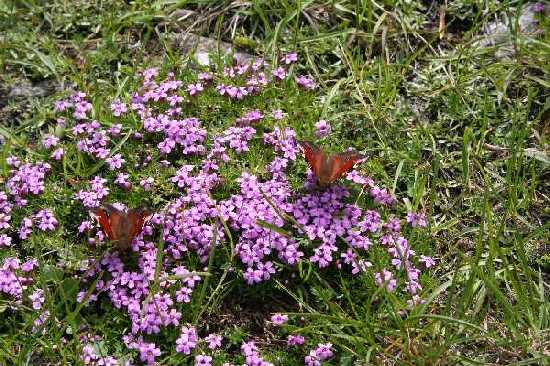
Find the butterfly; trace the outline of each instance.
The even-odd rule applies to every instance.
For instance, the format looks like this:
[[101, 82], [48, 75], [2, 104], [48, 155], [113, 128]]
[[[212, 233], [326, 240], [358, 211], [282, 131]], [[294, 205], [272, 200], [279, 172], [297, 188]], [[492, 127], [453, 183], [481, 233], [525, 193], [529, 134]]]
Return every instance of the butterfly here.
[[306, 160], [317, 179], [318, 184], [323, 187], [331, 184], [340, 178], [343, 174], [347, 172], [357, 163], [365, 158], [365, 156], [356, 152], [342, 152], [328, 156], [325, 152], [312, 143], [307, 141], [299, 141], [300, 146], [302, 149]]
[[142, 207], [125, 210], [122, 210], [110, 204], [96, 209], [90, 212], [91, 216], [96, 219], [99, 224], [110, 241], [112, 241], [117, 249], [121, 251], [125, 251], [129, 249], [133, 240], [142, 230], [144, 226], [152, 216], [152, 212], [148, 208]]

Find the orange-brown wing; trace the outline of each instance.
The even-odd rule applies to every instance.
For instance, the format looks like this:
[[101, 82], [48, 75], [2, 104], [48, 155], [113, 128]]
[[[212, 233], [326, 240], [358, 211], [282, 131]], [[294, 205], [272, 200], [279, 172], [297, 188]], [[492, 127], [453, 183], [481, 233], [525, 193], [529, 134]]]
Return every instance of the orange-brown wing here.
[[111, 225], [109, 211], [106, 209], [102, 207], [95, 209], [92, 211], [90, 213], [94, 219], [96, 219], [99, 224], [104, 232], [107, 236], [109, 240], [113, 240], [114, 238], [112, 227]]
[[125, 212], [120, 210], [115, 207], [111, 205], [105, 205], [105, 209], [108, 213], [109, 221], [111, 229], [112, 235], [109, 239], [115, 242], [117, 242], [123, 239], [125, 235], [124, 231], [126, 230], [125, 219]]
[[312, 171], [317, 178], [319, 178], [321, 174], [323, 162], [325, 161], [325, 153], [312, 143], [307, 141], [299, 141], [300, 146], [304, 154], [305, 159], [309, 165]]
[[135, 208], [128, 211], [128, 224], [130, 229], [129, 234], [129, 238], [130, 243], [142, 230], [144, 226], [149, 220], [152, 216], [152, 212], [146, 208]]
[[355, 152], [344, 152], [333, 155], [329, 158], [329, 169], [330, 173], [327, 182], [331, 183], [339, 179], [343, 174], [347, 172], [358, 162], [364, 159], [365, 156]]

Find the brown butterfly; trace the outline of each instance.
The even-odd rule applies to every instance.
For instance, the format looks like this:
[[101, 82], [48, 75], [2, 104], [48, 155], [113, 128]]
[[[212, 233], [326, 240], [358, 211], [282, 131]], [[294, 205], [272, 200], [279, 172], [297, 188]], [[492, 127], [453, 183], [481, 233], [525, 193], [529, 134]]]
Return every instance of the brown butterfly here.
[[144, 226], [152, 216], [152, 212], [148, 208], [142, 207], [125, 210], [121, 210], [109, 204], [96, 209], [90, 212], [91, 216], [97, 220], [109, 240], [113, 242], [115, 247], [121, 251], [125, 251], [129, 249], [134, 238], [140, 233]]
[[340, 178], [343, 174], [347, 172], [358, 162], [365, 158], [365, 156], [356, 152], [342, 152], [328, 156], [325, 152], [312, 143], [307, 141], [298, 141], [303, 151], [306, 160], [317, 179], [318, 184], [323, 187], [331, 184]]

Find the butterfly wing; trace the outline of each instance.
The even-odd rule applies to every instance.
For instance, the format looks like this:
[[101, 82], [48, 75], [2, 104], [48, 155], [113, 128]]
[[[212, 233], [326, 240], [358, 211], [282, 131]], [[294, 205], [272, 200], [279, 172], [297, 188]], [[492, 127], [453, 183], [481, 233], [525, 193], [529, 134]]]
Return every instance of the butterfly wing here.
[[343, 152], [331, 156], [328, 162], [326, 183], [330, 184], [339, 179], [343, 174], [347, 172], [357, 163], [365, 158], [365, 156], [361, 154], [354, 152]]
[[299, 141], [300, 146], [304, 154], [305, 159], [316, 177], [319, 178], [321, 174], [323, 164], [326, 160], [324, 152], [312, 143], [307, 141]]
[[114, 236], [110, 220], [109, 210], [105, 208], [101, 207], [90, 212], [91, 216], [98, 222], [104, 232], [107, 236], [109, 240], [114, 240]]
[[133, 240], [142, 230], [145, 224], [149, 221], [152, 216], [152, 212], [146, 208], [135, 208], [128, 211], [127, 222], [129, 231], [128, 235], [129, 245]]

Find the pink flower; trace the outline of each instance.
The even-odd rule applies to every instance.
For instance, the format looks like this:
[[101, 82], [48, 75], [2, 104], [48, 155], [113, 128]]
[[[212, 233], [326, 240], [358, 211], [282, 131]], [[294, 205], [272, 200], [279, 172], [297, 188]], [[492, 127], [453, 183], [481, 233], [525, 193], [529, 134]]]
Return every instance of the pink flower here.
[[277, 110], [273, 110], [272, 115], [273, 115], [273, 119], [278, 120], [282, 120], [283, 118], [283, 111], [280, 109], [275, 109]]
[[283, 314], [277, 313], [271, 316], [271, 322], [275, 325], [279, 326], [285, 324], [288, 320], [288, 316]]
[[29, 296], [29, 298], [32, 302], [32, 305], [33, 309], [37, 310], [41, 309], [42, 306], [45, 300], [44, 297], [44, 291], [41, 289], [39, 289]]
[[198, 94], [204, 90], [203, 84], [200, 82], [195, 83], [197, 84], [190, 84], [188, 85], [187, 90], [190, 96], [194, 96]]
[[3, 248], [11, 246], [12, 238], [9, 236], [5, 234], [0, 234], [0, 248]]
[[61, 160], [64, 154], [64, 149], [60, 147], [53, 151], [51, 155], [51, 158], [55, 160]]
[[212, 73], [208, 72], [203, 72], [198, 74], [198, 80], [208, 82], [213, 80], [213, 76]]
[[198, 355], [196, 356], [195, 357], [195, 361], [194, 365], [197, 366], [211, 366], [212, 358], [212, 357], [204, 355]]
[[320, 362], [328, 359], [333, 356], [332, 346], [331, 342], [326, 344], [318, 344], [317, 348], [310, 351], [309, 355], [305, 357], [304, 361], [306, 366], [320, 366], [321, 364]]
[[384, 268], [382, 271], [375, 274], [375, 283], [380, 287], [384, 287], [390, 292], [394, 292], [396, 287], [397, 283], [396, 279], [393, 278], [393, 274], [389, 271], [388, 271]]
[[150, 177], [148, 177], [148, 178], [140, 180], [140, 185], [144, 190], [145, 191], [150, 191], [154, 182], [154, 178]]
[[221, 347], [222, 336], [214, 333], [213, 333], [204, 338], [206, 339], [205, 340], [208, 344], [208, 348], [212, 349], [213, 350], [218, 348]]
[[296, 83], [301, 87], [308, 90], [312, 90], [316, 88], [316, 84], [313, 79], [310, 78], [304, 75], [301, 75], [296, 78]]
[[118, 117], [127, 112], [127, 108], [126, 104], [120, 101], [120, 99], [117, 99], [113, 101], [111, 105], [111, 109], [114, 116]]
[[315, 134], [317, 138], [321, 138], [327, 136], [331, 131], [331, 127], [326, 120], [322, 119], [315, 123]]
[[198, 338], [195, 327], [182, 327], [180, 337], [176, 341], [176, 352], [183, 353], [189, 355], [196, 346], [198, 342]]
[[283, 56], [283, 62], [288, 65], [294, 63], [298, 61], [297, 54], [298, 53], [292, 52]]
[[426, 227], [427, 225], [426, 215], [424, 213], [420, 213], [408, 212], [406, 219], [409, 224], [413, 227]]
[[436, 264], [433, 258], [429, 257], [430, 256], [421, 255], [419, 259], [420, 262], [423, 263], [426, 268], [430, 268]]
[[45, 135], [42, 141], [44, 148], [48, 149], [57, 145], [60, 139], [55, 136], [50, 134], [46, 134], [48, 135]]
[[300, 346], [304, 344], [305, 340], [305, 338], [301, 335], [288, 335], [287, 340], [287, 345], [292, 346]]
[[286, 76], [286, 70], [280, 66], [272, 71], [272, 75], [276, 78], [280, 80], [283, 80]]
[[49, 209], [43, 209], [38, 212], [34, 217], [39, 223], [38, 224], [38, 228], [43, 231], [50, 231], [55, 230], [56, 227], [58, 223], [57, 219], [54, 217], [53, 212]]
[[108, 163], [110, 171], [111, 170], [115, 170], [120, 169], [125, 161], [122, 157], [122, 155], [118, 153], [106, 159], [107, 164]]

